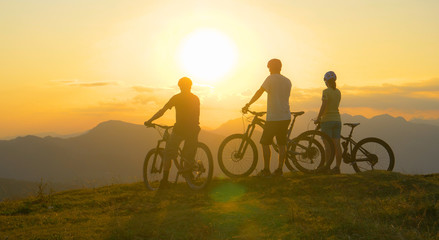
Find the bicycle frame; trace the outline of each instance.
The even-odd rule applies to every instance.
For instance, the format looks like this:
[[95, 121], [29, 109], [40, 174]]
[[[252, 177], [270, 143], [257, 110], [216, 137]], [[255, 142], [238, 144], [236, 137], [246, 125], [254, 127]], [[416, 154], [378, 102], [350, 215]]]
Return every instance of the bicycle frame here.
[[[264, 128], [266, 121], [262, 119], [260, 119], [257, 113], [249, 111], [251, 113], [255, 115], [250, 125], [249, 124], [246, 131], [244, 134], [246, 137], [251, 138], [257, 125], [261, 127], [262, 128]], [[248, 146], [248, 142], [246, 141], [242, 141], [240, 145], [237, 154], [239, 155], [236, 157], [240, 158], [242, 157], [241, 155], [246, 152]]]
[[344, 140], [341, 144], [343, 150], [342, 153], [342, 159], [343, 159], [345, 163], [351, 163], [352, 161], [352, 157], [350, 153], [352, 153], [353, 148], [357, 143], [352, 138], [353, 133], [355, 126], [346, 124], [344, 124], [351, 127], [350, 133], [349, 133], [348, 137], [341, 136], [342, 139]]
[[[255, 115], [255, 116], [252, 121], [252, 123], [248, 126], [246, 131], [245, 134], [247, 137], [251, 138], [252, 135], [257, 124], [259, 127], [264, 128], [266, 121], [262, 119], [261, 119], [258, 117], [262, 114], [260, 113], [249, 111], [251, 113]], [[293, 118], [289, 126], [287, 134], [287, 138], [290, 139], [291, 134], [294, 127], [295, 122], [297, 117], [301, 115], [297, 115], [293, 114]]]
[[[162, 137], [162, 138], [157, 141], [157, 144], [155, 148], [156, 150], [156, 154], [155, 152], [152, 165], [153, 167], [151, 170], [152, 173], [162, 172], [163, 170], [164, 165], [164, 161], [161, 161], [158, 170], [156, 167], [157, 156], [158, 156], [162, 143], [166, 143], [170, 136], [169, 130], [172, 128], [165, 128], [164, 127], [165, 131]], [[173, 161], [175, 165], [178, 170], [175, 181], [176, 182], [178, 181], [179, 175], [181, 175], [182, 174], [178, 171], [183, 167], [177, 160], [179, 155], [180, 157], [181, 155], [181, 150], [179, 147], [177, 157], [171, 160], [172, 163]], [[185, 159], [183, 158], [179, 158], [183, 161], [185, 161]], [[163, 127], [159, 125], [158, 125], [156, 126]]]
[[151, 171], [152, 173], [161, 172], [163, 171], [163, 161], [160, 162], [160, 166], [159, 169], [156, 169], [156, 165], [157, 157], [159, 153], [160, 146], [162, 143], [167, 141], [169, 137], [169, 128], [166, 128], [162, 138], [157, 141], [156, 150], [155, 154], [154, 155], [153, 162], [152, 164], [153, 168]]
[[374, 163], [374, 162], [378, 161], [370, 158], [374, 154], [370, 154], [367, 150], [362, 147], [361, 146], [358, 150], [362, 152], [366, 157], [367, 158], [355, 159], [354, 161], [352, 154], [351, 154], [353, 149], [357, 144], [358, 143], [354, 140], [352, 138], [354, 127], [351, 127], [351, 130], [347, 138], [342, 136], [340, 137], [344, 140], [341, 144], [343, 149], [342, 156], [343, 159], [345, 163], [360, 162], [370, 162]]
[[[255, 116], [252, 121], [247, 128], [247, 129], [244, 134], [246, 137], [251, 138], [257, 125], [264, 129], [266, 122], [267, 121], [260, 118], [259, 117], [266, 113], [262, 112], [259, 113], [248, 110], [251, 114], [255, 115]], [[301, 115], [302, 114], [299, 115], [293, 114], [293, 118], [289, 126], [287, 134], [287, 139], [290, 139], [291, 134], [297, 117]], [[248, 145], [247, 141], [243, 142], [242, 141], [238, 150], [238, 156], [236, 157], [240, 158], [242, 153], [244, 153], [247, 149]], [[277, 152], [277, 144], [272, 144], [275, 149]]]

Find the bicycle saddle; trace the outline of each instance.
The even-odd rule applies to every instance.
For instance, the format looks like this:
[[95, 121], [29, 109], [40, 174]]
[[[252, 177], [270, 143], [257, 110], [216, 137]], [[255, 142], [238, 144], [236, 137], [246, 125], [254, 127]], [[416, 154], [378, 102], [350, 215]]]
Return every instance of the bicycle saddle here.
[[291, 115], [295, 116], [299, 116], [304, 114], [306, 112], [303, 111], [299, 111], [301, 112], [291, 112]]
[[344, 125], [349, 126], [353, 128], [361, 124], [359, 123], [344, 123]]
[[263, 116], [267, 113], [265, 112], [254, 112], [254, 116], [255, 115], [259, 117]]

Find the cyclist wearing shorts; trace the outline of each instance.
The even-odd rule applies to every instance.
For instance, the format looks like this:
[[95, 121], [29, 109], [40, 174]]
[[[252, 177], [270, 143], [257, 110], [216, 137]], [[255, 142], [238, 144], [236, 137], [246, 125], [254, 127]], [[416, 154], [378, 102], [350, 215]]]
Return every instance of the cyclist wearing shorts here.
[[[341, 98], [341, 94], [340, 90], [336, 88], [336, 74], [332, 71], [328, 71], [324, 76], [324, 80], [327, 87], [322, 94], [322, 104], [317, 118], [314, 123], [321, 123], [321, 131], [331, 137], [335, 147], [336, 165], [333, 169], [329, 169], [333, 173], [340, 173], [341, 155], [340, 137], [341, 133], [341, 119], [339, 111], [339, 106]], [[328, 149], [328, 145], [325, 141], [325, 148]], [[325, 158], [329, 161], [329, 155]]]
[[[178, 154], [178, 148], [181, 142], [184, 141], [184, 146], [182, 152], [182, 157], [186, 159], [187, 166], [185, 166], [185, 169], [190, 170], [194, 164], [194, 159], [197, 147], [198, 139], [198, 135], [200, 131], [199, 123], [200, 107], [200, 102], [198, 97], [191, 92], [192, 81], [188, 77], [184, 77], [179, 80], [178, 85], [181, 91], [180, 93], [175, 95], [166, 103], [164, 107], [157, 112], [152, 118], [145, 122], [146, 127], [147, 126], [160, 117], [169, 109], [175, 106], [176, 112], [176, 121], [171, 135], [166, 144], [164, 155], [164, 170], [163, 177], [160, 183], [159, 189], [166, 189], [169, 185], [168, 178], [171, 165], [171, 160], [176, 158]], [[186, 177], [191, 177], [185, 174], [183, 169], [183, 176]]]
[[260, 176], [267, 177], [271, 175], [270, 168], [271, 151], [270, 146], [273, 142], [273, 138], [276, 137], [278, 148], [279, 146], [279, 164], [277, 169], [273, 173], [274, 176], [282, 176], [282, 170], [286, 155], [286, 147], [288, 126], [291, 119], [289, 100], [291, 89], [291, 81], [280, 73], [282, 66], [280, 59], [271, 59], [267, 64], [270, 74], [265, 80], [260, 88], [246, 105], [241, 110], [246, 113], [250, 105], [260, 98], [263, 93], [267, 91], [267, 109], [266, 122], [260, 142], [263, 150], [264, 164], [264, 169], [257, 175]]

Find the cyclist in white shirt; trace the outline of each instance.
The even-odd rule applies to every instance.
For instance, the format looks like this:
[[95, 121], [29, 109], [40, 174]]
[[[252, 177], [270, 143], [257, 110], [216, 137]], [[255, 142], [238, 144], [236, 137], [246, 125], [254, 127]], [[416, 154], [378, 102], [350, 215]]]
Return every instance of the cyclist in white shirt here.
[[245, 113], [251, 105], [257, 100], [258, 100], [264, 92], [267, 92], [267, 109], [266, 122], [260, 142], [262, 145], [264, 160], [264, 169], [257, 175], [260, 176], [267, 177], [271, 175], [270, 168], [271, 151], [270, 146], [273, 142], [273, 138], [276, 137], [278, 148], [279, 146], [279, 164], [277, 169], [273, 173], [274, 176], [282, 176], [282, 170], [286, 155], [287, 132], [289, 124], [291, 120], [291, 115], [290, 111], [289, 100], [291, 89], [291, 81], [286, 77], [280, 74], [282, 64], [279, 59], [271, 59], [267, 64], [270, 74], [265, 80], [260, 88], [246, 105], [241, 109]]

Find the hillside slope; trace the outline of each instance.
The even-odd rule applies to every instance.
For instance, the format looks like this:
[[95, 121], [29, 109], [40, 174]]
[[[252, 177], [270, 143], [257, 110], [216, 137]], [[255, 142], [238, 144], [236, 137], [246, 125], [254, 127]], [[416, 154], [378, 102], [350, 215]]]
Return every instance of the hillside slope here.
[[0, 203], [0, 239], [253, 239], [439, 239], [439, 175], [414, 176], [383, 172], [347, 175], [328, 175], [314, 176], [295, 173], [283, 178], [261, 179], [253, 177], [235, 180], [215, 180], [206, 192], [192, 192], [182, 183], [165, 192], [148, 192], [141, 183], [108, 186], [99, 188], [75, 190], [48, 195], [42, 195], [18, 201], [8, 201]]
[[[42, 178], [47, 181], [80, 185], [103, 185], [116, 182], [120, 183], [135, 182], [143, 178], [141, 174], [144, 158], [148, 150], [155, 147], [160, 136], [156, 130], [141, 125], [114, 120], [101, 123], [83, 135], [66, 139], [48, 137], [42, 138], [34, 136], [21, 137], [6, 141], [0, 141], [0, 178], [16, 179], [37, 182]], [[212, 133], [201, 131], [200, 140], [211, 146], [217, 146], [222, 138]]]

